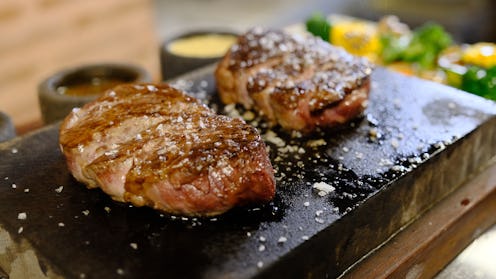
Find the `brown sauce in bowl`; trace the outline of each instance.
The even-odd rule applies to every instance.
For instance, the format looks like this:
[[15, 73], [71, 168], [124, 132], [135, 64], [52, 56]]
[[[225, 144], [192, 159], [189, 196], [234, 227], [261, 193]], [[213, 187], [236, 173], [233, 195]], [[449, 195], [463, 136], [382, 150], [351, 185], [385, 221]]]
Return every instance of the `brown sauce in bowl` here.
[[69, 85], [62, 85], [57, 87], [57, 92], [62, 95], [77, 96], [92, 96], [99, 95], [112, 88], [119, 84], [126, 83], [122, 79], [108, 78], [98, 78], [94, 77], [90, 81], [71, 84]]

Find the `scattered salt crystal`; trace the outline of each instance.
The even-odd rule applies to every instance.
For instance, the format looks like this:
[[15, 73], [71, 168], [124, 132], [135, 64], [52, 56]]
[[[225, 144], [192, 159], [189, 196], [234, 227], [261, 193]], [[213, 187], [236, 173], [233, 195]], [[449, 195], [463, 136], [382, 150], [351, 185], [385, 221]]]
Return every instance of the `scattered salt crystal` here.
[[264, 264], [263, 263], [262, 261], [258, 261], [257, 264], [257, 266], [258, 268], [262, 268]]
[[282, 147], [286, 145], [286, 142], [282, 139], [279, 137], [278, 137], [276, 133], [270, 130], [263, 135], [264, 140], [265, 140], [274, 144], [279, 147]]
[[12, 185], [13, 190], [14, 189], [18, 188], [17, 187], [17, 186], [14, 182]]
[[54, 192], [61, 193], [63, 190], [64, 186], [60, 185], [62, 186], [60, 186], [54, 190], [56, 191]]
[[24, 189], [25, 194], [26, 193], [29, 193], [30, 189], [28, 188]]
[[316, 216], [321, 216], [319, 215], [323, 214], [323, 210], [317, 210], [315, 213]]
[[334, 187], [324, 182], [316, 182], [318, 183], [314, 183], [312, 187], [317, 190], [320, 192], [318, 192], [319, 196], [324, 196], [334, 191], [335, 189]]
[[15, 154], [18, 153], [18, 149], [16, 148], [12, 148], [11, 151], [11, 153]]
[[327, 145], [327, 142], [323, 139], [319, 139], [317, 140], [311, 140], [307, 142], [307, 145], [310, 147], [315, 147]]
[[317, 223], [323, 224], [324, 222], [325, 221], [321, 218], [316, 217], [315, 220]]
[[146, 86], [149, 91], [157, 91], [157, 88], [155, 86], [151, 85], [148, 85]]
[[260, 237], [259, 238], [260, 242], [265, 242], [266, 240], [266, 238], [262, 236]]
[[58, 224], [59, 227], [63, 227], [66, 225], [64, 223], [60, 222]]
[[19, 213], [17, 218], [20, 220], [26, 220], [27, 218], [27, 213], [23, 212]]
[[369, 131], [369, 136], [375, 138], [376, 138], [378, 134], [378, 130], [375, 128], [371, 128]]
[[282, 236], [278, 239], [278, 243], [285, 243], [287, 240], [287, 238], [283, 236]]
[[88, 216], [90, 212], [89, 210], [83, 210], [82, 213], [83, 215]]
[[106, 206], [105, 208], [104, 206], [104, 210], [108, 213], [110, 213], [111, 209], [110, 208]]
[[251, 232], [248, 232], [246, 233], [247, 237], [251, 237]]
[[122, 268], [118, 268], [116, 271], [117, 274], [120, 275], [124, 275], [124, 270]]
[[399, 147], [399, 141], [396, 139], [392, 139], [391, 142], [392, 147], [396, 149]]
[[258, 251], [261, 252], [265, 251], [266, 248], [265, 245], [261, 244], [258, 248]]
[[341, 149], [345, 152], [349, 152], [349, 148], [348, 147], [344, 147]]
[[307, 240], [310, 238], [308, 236], [304, 235], [300, 238], [303, 240]]
[[307, 207], [311, 204], [307, 201], [302, 204], [306, 207]]
[[137, 243], [130, 243], [130, 247], [135, 250], [139, 249], [138, 248], [138, 247]]
[[255, 114], [251, 111], [245, 111], [247, 112], [243, 113], [242, 118], [248, 121], [254, 120], [253, 119], [255, 118]]
[[400, 108], [401, 107], [401, 103], [400, 99], [395, 99], [394, 98], [393, 103], [396, 108]]
[[23, 227], [21, 227], [23, 226], [19, 227], [18, 232], [18, 234], [21, 234], [23, 231]]

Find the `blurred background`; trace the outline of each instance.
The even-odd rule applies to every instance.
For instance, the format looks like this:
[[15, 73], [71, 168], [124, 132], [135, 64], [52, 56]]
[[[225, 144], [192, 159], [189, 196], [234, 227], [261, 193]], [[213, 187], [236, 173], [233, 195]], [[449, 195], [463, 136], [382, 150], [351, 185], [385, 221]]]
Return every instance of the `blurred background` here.
[[435, 21], [444, 25], [458, 42], [496, 41], [496, 0], [419, 0], [415, 1], [399, 0], [310, 0], [306, 1], [290, 0], [110, 0], [89, 1], [83, 0], [1, 0], [0, 6], [0, 110], [11, 116], [17, 129], [21, 134], [42, 125], [35, 88], [41, 81], [60, 69], [88, 63], [121, 62], [138, 64], [150, 71], [156, 80], [160, 78], [158, 48], [162, 41], [181, 32], [194, 29], [219, 28], [242, 31], [254, 25], [281, 27], [302, 22], [314, 12], [345, 14], [375, 20], [386, 14], [395, 14], [413, 28], [427, 21]]
[[442, 24], [459, 42], [496, 41], [496, 1], [490, 0], [418, 0], [414, 1], [404, 0], [312, 0], [305, 1], [297, 0], [275, 0], [271, 1], [257, 0], [244, 1], [237, 0], [155, 0], [155, 14], [157, 18], [158, 33], [162, 39], [187, 29], [192, 29], [210, 27], [221, 27], [242, 30], [254, 25], [281, 27], [304, 21], [310, 14], [317, 11], [324, 14], [339, 13], [373, 20], [377, 20], [384, 15], [391, 14], [399, 16], [401, 20], [413, 27], [419, 26], [427, 21], [435, 21]]

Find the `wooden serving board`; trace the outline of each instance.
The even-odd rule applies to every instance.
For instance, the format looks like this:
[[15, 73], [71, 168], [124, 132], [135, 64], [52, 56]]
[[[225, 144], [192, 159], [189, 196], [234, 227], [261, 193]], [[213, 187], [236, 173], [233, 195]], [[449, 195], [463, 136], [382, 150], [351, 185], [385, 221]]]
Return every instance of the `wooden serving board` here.
[[[53, 126], [0, 145], [0, 267], [12, 278], [19, 273], [79, 278], [311, 278], [335, 277], [458, 187], [496, 154], [496, 103], [442, 85], [404, 76], [380, 68], [374, 71], [370, 103], [364, 117], [341, 129], [306, 137], [296, 137], [277, 130], [267, 141], [276, 174], [278, 188], [276, 198], [268, 206], [257, 208], [239, 208], [215, 219], [192, 219], [163, 215], [151, 209], [133, 207], [113, 201], [99, 190], [88, 190], [70, 176], [58, 147], [58, 126]], [[223, 107], [215, 97], [215, 85], [212, 75], [213, 67], [207, 67], [175, 81], [175, 85], [186, 88], [192, 95], [208, 99], [207, 103], [221, 111]], [[312, 186], [323, 181], [336, 189], [323, 197]], [[269, 132], [262, 128], [262, 132], [266, 137]]]

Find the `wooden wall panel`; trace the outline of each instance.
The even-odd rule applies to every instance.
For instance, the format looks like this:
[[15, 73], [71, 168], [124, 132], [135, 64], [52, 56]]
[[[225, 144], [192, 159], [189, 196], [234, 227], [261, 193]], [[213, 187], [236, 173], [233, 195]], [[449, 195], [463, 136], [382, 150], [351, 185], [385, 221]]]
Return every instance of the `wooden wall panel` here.
[[75, 0], [1, 0], [0, 5], [0, 74], [0, 110], [10, 115], [20, 133], [41, 126], [41, 120], [36, 89], [39, 82], [60, 69], [89, 63], [108, 62], [118, 62], [138, 64], [150, 71], [155, 78], [159, 79], [159, 70], [158, 45], [153, 18], [152, 0], [101, 0], [97, 1]]

